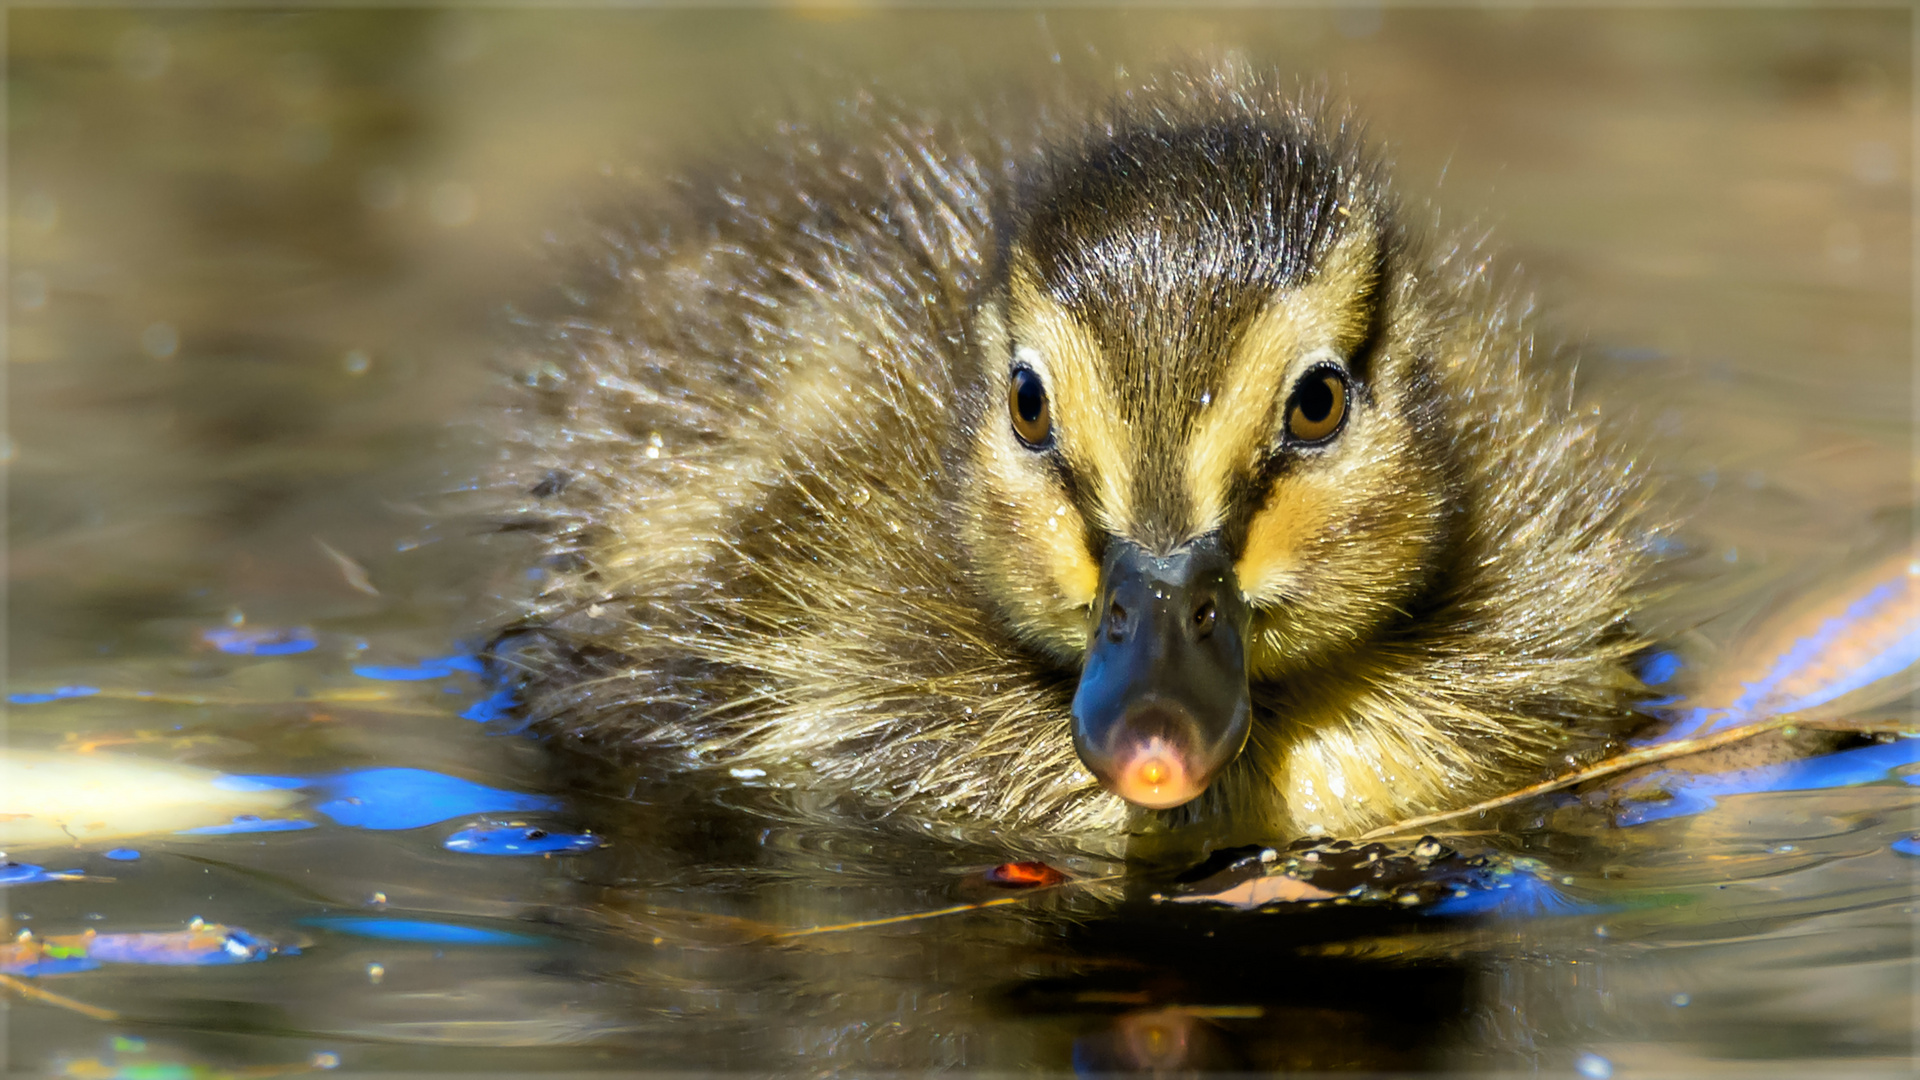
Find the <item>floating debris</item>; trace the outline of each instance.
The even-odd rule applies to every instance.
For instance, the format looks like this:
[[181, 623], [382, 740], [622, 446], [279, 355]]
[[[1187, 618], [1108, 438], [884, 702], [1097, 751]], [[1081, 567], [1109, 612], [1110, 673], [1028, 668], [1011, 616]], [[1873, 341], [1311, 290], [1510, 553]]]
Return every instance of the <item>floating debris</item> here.
[[1124, 874], [1111, 874], [1106, 876], [1074, 878], [1062, 875], [1062, 880], [1056, 885], [1027, 887], [1015, 893], [984, 900], [955, 904], [940, 908], [837, 924], [821, 925], [785, 930], [772, 930], [767, 936], [779, 940], [863, 930], [921, 921], [950, 915], [1024, 903], [1058, 886], [1084, 887], [1098, 885], [1116, 880]]
[[282, 947], [242, 929], [196, 921], [189, 929], [171, 932], [100, 934], [92, 936], [87, 950], [90, 957], [101, 962], [171, 966], [200, 966], [251, 963], [264, 960], [278, 953], [298, 954], [298, 947]]
[[555, 832], [522, 823], [471, 827], [452, 834], [442, 844], [448, 850], [470, 854], [501, 856], [522, 856], [589, 851], [603, 846], [603, 840], [590, 833]]
[[42, 704], [57, 701], [90, 697], [100, 693], [99, 688], [85, 685], [68, 685], [44, 692], [25, 692], [10, 694], [7, 699], [9, 703], [19, 705]]
[[12, 975], [0, 971], [0, 987], [19, 995], [24, 998], [69, 1011], [97, 1020], [113, 1022], [120, 1020], [120, 1015], [113, 1011], [88, 1004], [41, 988]]
[[298, 954], [298, 946], [278, 944], [244, 930], [195, 920], [188, 928], [176, 931], [133, 933], [90, 933], [40, 938], [26, 935], [0, 945], [0, 973], [29, 976], [61, 974], [90, 970], [104, 964], [130, 964], [168, 966], [208, 966], [259, 962], [277, 954]]
[[1044, 862], [1034, 861], [1020, 861], [1000, 864], [985, 871], [983, 876], [988, 883], [1007, 888], [1024, 888], [1047, 887], [1060, 884], [1068, 880], [1068, 875]]
[[1251, 878], [1215, 892], [1178, 896], [1173, 898], [1176, 903], [1211, 903], [1234, 907], [1245, 910], [1280, 903], [1294, 903], [1334, 899], [1338, 894], [1320, 888], [1304, 880], [1285, 874], [1278, 874]]
[[202, 631], [202, 640], [222, 652], [234, 655], [255, 656], [277, 656], [297, 654], [313, 650], [318, 645], [312, 630], [305, 628], [268, 629], [221, 628]]
[[1297, 904], [1366, 904], [1410, 908], [1435, 916], [1527, 916], [1590, 913], [1604, 910], [1566, 897], [1537, 861], [1491, 853], [1465, 857], [1430, 835], [1417, 841], [1356, 844], [1343, 840], [1299, 840], [1283, 849], [1255, 845], [1216, 852], [1205, 862], [1175, 879], [1175, 889], [1153, 897], [1161, 902], [1214, 904], [1246, 910]]
[[367, 572], [361, 564], [343, 552], [335, 548], [316, 535], [313, 540], [317, 546], [335, 565], [339, 569], [346, 584], [351, 588], [370, 596], [380, 596], [379, 590], [372, 584]]

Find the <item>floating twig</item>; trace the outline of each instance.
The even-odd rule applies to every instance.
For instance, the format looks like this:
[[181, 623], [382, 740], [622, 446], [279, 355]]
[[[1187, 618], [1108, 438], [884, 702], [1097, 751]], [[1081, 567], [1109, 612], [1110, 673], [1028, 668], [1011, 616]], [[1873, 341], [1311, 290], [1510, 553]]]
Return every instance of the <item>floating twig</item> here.
[[1017, 894], [976, 902], [950, 906], [945, 908], [847, 923], [810, 927], [779, 932], [771, 936], [776, 940], [870, 928], [916, 921], [965, 912], [1019, 903], [1038, 895], [1073, 886], [1083, 886], [1115, 880], [1125, 875], [1116, 874], [1099, 877], [1069, 880], [1056, 885], [1025, 890]]
[[117, 1021], [121, 1019], [120, 1014], [112, 1010], [87, 1004], [65, 996], [42, 989], [14, 976], [0, 974], [0, 987], [4, 987], [25, 998], [68, 1010], [101, 1021]]
[[1526, 799], [1634, 768], [1729, 745], [1769, 732], [1789, 727], [1815, 727], [1827, 730], [1878, 730], [1873, 724], [1852, 724], [1831, 719], [1807, 720], [1793, 714], [1784, 714], [1712, 735], [1681, 740], [1620, 754], [1583, 768], [1463, 808], [1411, 818], [1361, 834], [1358, 839], [1365, 841], [1421, 830], [1430, 825], [1501, 808]]
[[337, 549], [316, 535], [313, 539], [318, 547], [339, 569], [347, 585], [355, 590], [371, 596], [380, 596], [379, 590], [372, 584], [365, 568], [354, 559]]

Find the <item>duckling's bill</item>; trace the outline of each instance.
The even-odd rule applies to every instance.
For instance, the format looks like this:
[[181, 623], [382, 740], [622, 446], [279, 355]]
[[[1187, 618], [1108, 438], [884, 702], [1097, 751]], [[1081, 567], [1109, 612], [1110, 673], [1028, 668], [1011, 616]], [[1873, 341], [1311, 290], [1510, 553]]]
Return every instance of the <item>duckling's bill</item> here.
[[1246, 645], [1251, 609], [1241, 594], [1232, 563], [1216, 535], [1210, 535], [1168, 555], [1157, 555], [1129, 541], [1111, 541], [1104, 559], [1085, 661], [1071, 709], [1075, 749], [1084, 764], [1110, 790], [1134, 804], [1153, 809], [1169, 809], [1195, 799], [1246, 744], [1251, 714]]

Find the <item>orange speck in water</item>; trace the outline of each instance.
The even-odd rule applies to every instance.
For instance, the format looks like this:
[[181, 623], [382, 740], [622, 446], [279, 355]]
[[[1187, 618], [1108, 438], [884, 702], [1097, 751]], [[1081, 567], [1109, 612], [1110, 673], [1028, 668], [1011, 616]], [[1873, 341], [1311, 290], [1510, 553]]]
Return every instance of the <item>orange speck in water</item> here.
[[1067, 875], [1043, 862], [1033, 861], [1003, 863], [991, 868], [985, 872], [986, 880], [993, 884], [1014, 888], [1027, 888], [1056, 885], [1067, 880]]

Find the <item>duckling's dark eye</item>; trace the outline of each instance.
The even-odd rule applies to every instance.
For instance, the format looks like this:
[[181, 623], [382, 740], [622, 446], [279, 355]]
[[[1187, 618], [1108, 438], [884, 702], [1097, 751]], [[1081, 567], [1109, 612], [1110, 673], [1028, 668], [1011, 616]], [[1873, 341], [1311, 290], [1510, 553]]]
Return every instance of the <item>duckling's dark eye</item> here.
[[1347, 410], [1348, 385], [1344, 374], [1332, 368], [1319, 368], [1307, 373], [1296, 386], [1287, 406], [1286, 425], [1289, 441], [1302, 444], [1318, 444], [1329, 440], [1341, 430]]
[[1014, 431], [1023, 443], [1032, 448], [1038, 448], [1047, 442], [1051, 434], [1051, 424], [1048, 398], [1042, 381], [1038, 374], [1027, 368], [1018, 368], [1013, 372], [1009, 393], [1009, 407]]

